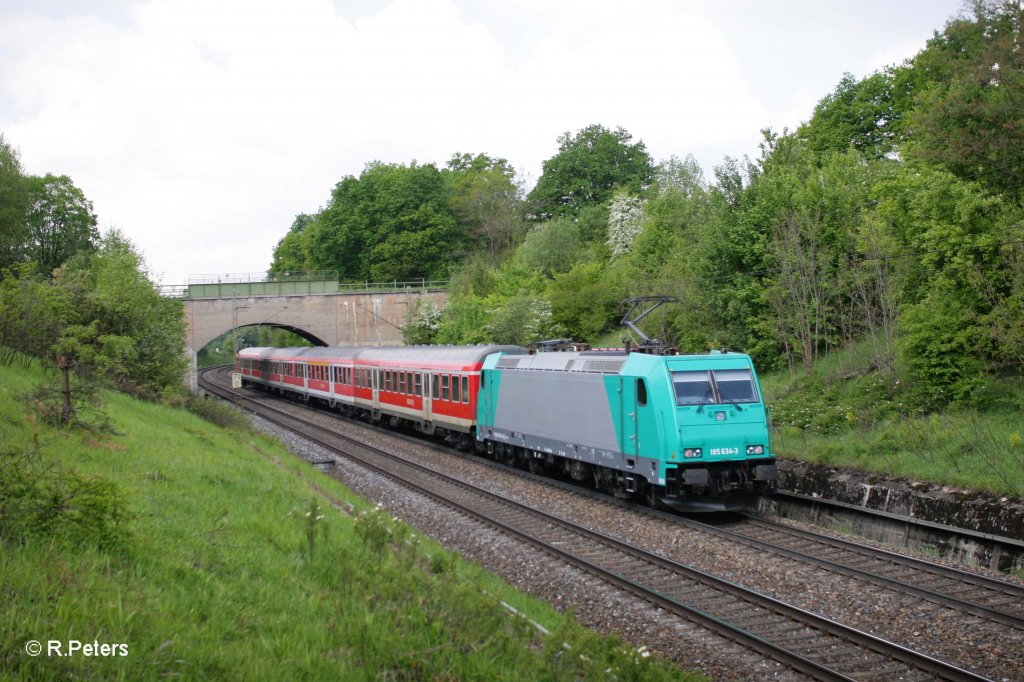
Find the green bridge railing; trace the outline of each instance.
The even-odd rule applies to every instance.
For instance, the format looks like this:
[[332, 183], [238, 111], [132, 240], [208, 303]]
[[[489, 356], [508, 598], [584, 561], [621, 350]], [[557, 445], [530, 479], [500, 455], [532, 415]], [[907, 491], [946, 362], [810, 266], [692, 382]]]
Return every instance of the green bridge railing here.
[[341, 282], [335, 269], [325, 271], [290, 272], [269, 276], [265, 273], [234, 273], [190, 276], [187, 285], [167, 285], [159, 287], [162, 295], [186, 299], [197, 298], [220, 298], [370, 292], [380, 291], [393, 292], [397, 291], [446, 289], [450, 281], [421, 279], [413, 280], [397, 280], [378, 282]]

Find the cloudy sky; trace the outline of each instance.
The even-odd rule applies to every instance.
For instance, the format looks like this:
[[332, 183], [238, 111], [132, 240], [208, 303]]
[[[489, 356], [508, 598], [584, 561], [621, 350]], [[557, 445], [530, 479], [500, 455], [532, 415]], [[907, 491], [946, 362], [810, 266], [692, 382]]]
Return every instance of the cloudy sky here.
[[708, 172], [726, 156], [756, 155], [760, 129], [799, 125], [846, 71], [860, 77], [911, 56], [963, 6], [958, 0], [533, 0], [0, 0], [0, 131], [20, 152], [26, 172], [68, 174], [93, 202], [102, 228], [119, 227], [142, 249], [157, 281], [183, 284], [190, 275], [264, 271], [269, 265], [273, 247], [299, 212], [314, 212], [327, 201], [333, 184], [373, 160], [443, 164], [457, 151], [505, 157], [532, 183], [557, 149], [557, 135], [596, 123], [625, 129], [644, 141], [655, 160], [693, 154]]

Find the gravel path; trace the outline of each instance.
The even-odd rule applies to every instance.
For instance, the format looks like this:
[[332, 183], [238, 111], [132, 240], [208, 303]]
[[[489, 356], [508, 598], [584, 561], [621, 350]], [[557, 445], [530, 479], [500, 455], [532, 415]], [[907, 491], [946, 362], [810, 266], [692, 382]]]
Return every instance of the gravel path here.
[[[846, 577], [717, 538], [494, 469], [468, 456], [456, 456], [339, 420], [328, 414], [317, 414], [314, 420], [376, 446], [406, 454], [479, 486], [560, 515], [588, 527], [854, 627], [999, 680], [1024, 680], [1024, 633]], [[716, 679], [794, 679], [798, 676], [695, 625], [681, 623], [656, 608], [502, 534], [402, 488], [344, 459], [332, 473], [358, 494], [385, 507], [423, 533], [502, 576], [527, 593], [574, 612], [580, 623], [603, 632], [611, 632], [638, 646], [644, 645], [688, 669], [698, 669]], [[255, 418], [258, 427], [279, 436], [296, 455], [308, 460], [321, 460], [329, 455], [315, 445]]]

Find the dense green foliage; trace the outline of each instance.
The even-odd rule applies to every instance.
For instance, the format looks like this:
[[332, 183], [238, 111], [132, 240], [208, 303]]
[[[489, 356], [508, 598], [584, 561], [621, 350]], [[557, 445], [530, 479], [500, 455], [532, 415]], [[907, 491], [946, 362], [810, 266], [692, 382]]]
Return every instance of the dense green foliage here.
[[144, 262], [132, 244], [118, 231], [112, 230], [101, 239], [94, 251], [77, 255], [55, 271], [51, 280], [35, 272], [32, 262], [7, 270], [0, 284], [0, 361], [37, 358], [52, 366], [60, 365], [62, 360], [78, 373], [135, 393], [154, 397], [180, 386], [188, 362], [183, 354], [185, 325], [180, 302], [160, 296], [146, 274]]
[[94, 249], [99, 238], [97, 219], [92, 210], [92, 204], [80, 189], [76, 187], [68, 176], [55, 176], [48, 174], [43, 177], [31, 177], [26, 180], [29, 208], [26, 218], [29, 234], [25, 257], [37, 265], [41, 272], [50, 273], [78, 253], [87, 253]]
[[642, 191], [650, 184], [654, 171], [651, 159], [642, 140], [632, 143], [632, 135], [621, 127], [612, 132], [600, 125], [592, 125], [572, 135], [568, 131], [558, 138], [559, 150], [556, 155], [544, 162], [542, 175], [528, 197], [532, 214], [541, 219], [578, 216], [585, 207], [604, 204], [618, 187], [634, 193]]
[[149, 277], [143, 257], [123, 233], [114, 228], [100, 237], [92, 204], [68, 176], [25, 176], [17, 152], [0, 134], [0, 364], [36, 359], [79, 375], [69, 386], [84, 378], [152, 397], [180, 390], [187, 362], [183, 353], [185, 325], [180, 302], [161, 297]]
[[[42, 379], [37, 368], [0, 367], [0, 587], [5, 618], [0, 619], [0, 667], [6, 678], [40, 680], [161, 680], [400, 679], [559, 680], [604, 679], [642, 680], [697, 679], [647, 653], [583, 629], [567, 616], [416, 534], [386, 510], [370, 507], [336, 481], [288, 454], [279, 443], [244, 428], [225, 429], [185, 412], [111, 393], [105, 396], [113, 430], [96, 435], [42, 426], [22, 395]], [[50, 640], [119, 643], [128, 647], [124, 656], [29, 656], [25, 642]], [[233, 410], [213, 401], [200, 401], [202, 415], [220, 422]]]
[[28, 195], [26, 189], [26, 181], [17, 150], [10, 146], [0, 133], [0, 268], [5, 268], [22, 260], [22, 252], [28, 241], [26, 218], [28, 207]]
[[359, 177], [347, 176], [334, 188], [329, 205], [314, 216], [300, 214], [275, 249], [271, 274], [302, 270], [337, 270], [342, 281], [438, 280], [449, 277], [451, 267], [474, 245], [494, 253], [514, 241], [519, 224], [517, 216], [519, 191], [507, 161], [482, 155], [456, 154], [444, 170], [433, 165], [369, 163]]

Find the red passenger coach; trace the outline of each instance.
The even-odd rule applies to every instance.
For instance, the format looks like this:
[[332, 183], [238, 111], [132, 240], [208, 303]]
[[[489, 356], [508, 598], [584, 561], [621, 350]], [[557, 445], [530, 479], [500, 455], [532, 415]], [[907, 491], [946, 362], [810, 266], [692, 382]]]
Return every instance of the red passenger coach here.
[[408, 425], [424, 433], [467, 434], [472, 433], [476, 420], [476, 400], [482, 363], [488, 355], [498, 352], [526, 353], [519, 346], [475, 346], [248, 348], [237, 353], [236, 370], [243, 385], [254, 385], [300, 396], [305, 400], [315, 398], [335, 407], [379, 421], [386, 420], [393, 426]]
[[482, 363], [487, 356], [496, 352], [525, 352], [519, 346], [427, 346], [364, 348], [356, 355], [355, 366], [357, 375], [363, 378], [364, 387], [356, 389], [356, 405], [369, 410], [375, 418], [387, 417], [394, 425], [406, 421], [420, 431], [430, 434], [440, 429], [446, 432], [470, 433], [475, 424], [477, 391]]

